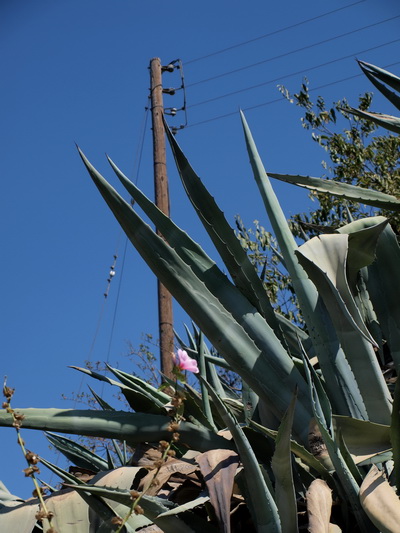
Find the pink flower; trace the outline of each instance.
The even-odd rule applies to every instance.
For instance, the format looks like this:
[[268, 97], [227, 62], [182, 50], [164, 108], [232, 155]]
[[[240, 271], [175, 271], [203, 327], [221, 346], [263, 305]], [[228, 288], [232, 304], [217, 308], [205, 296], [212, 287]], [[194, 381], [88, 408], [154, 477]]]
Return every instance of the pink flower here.
[[198, 373], [199, 371], [196, 360], [189, 357], [185, 350], [178, 349], [176, 354], [172, 354], [175, 366], [181, 371], [186, 370], [194, 373]]

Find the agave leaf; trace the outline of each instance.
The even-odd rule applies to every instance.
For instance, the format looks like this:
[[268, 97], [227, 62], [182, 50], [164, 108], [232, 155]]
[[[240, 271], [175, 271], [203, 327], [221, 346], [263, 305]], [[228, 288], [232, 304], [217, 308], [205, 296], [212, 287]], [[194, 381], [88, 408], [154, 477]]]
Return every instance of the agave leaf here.
[[324, 480], [317, 479], [312, 482], [307, 491], [306, 496], [307, 510], [309, 522], [308, 525], [308, 531], [311, 533], [325, 533], [329, 531], [329, 527], [332, 505], [332, 492]]
[[[186, 384], [182, 386], [166, 376], [162, 376], [165, 382], [178, 391], [184, 393], [186, 397], [185, 404], [185, 417], [196, 425], [200, 425], [214, 432], [217, 431], [213, 423], [210, 422], [202, 409], [201, 400], [200, 396], [197, 391], [191, 388]], [[221, 421], [215, 418], [217, 425]]]
[[227, 370], [232, 370], [231, 366], [229, 364], [223, 357], [206, 354], [205, 353], [205, 357], [207, 361], [217, 366], [219, 366]]
[[372, 265], [368, 267], [368, 277], [366, 284], [369, 293], [381, 327], [385, 338], [390, 348], [391, 355], [396, 367], [400, 367], [400, 308], [399, 304], [400, 298], [400, 274], [398, 266], [400, 263], [400, 248], [395, 234], [390, 226], [387, 226], [379, 239], [376, 251], [376, 260]]
[[[304, 464], [311, 468], [325, 479], [329, 481], [331, 485], [334, 485], [329, 472], [322, 463], [315, 458], [305, 447], [299, 444], [294, 440], [290, 439], [291, 452], [301, 459]], [[255, 427], [259, 431], [275, 440], [277, 436], [277, 431], [271, 430], [261, 425], [254, 421], [251, 421], [251, 426]]]
[[112, 470], [116, 468], [113, 458], [108, 448], [107, 447], [106, 452], [108, 466], [108, 470]]
[[[161, 517], [161, 515], [169, 510], [165, 505], [165, 501], [158, 498], [150, 497], [143, 495], [140, 501], [140, 504], [144, 511], [146, 517], [153, 521], [157, 525], [166, 533], [191, 533], [195, 530], [174, 515], [168, 515]], [[105, 499], [113, 500], [121, 503], [128, 508], [132, 502], [130, 491], [127, 489], [123, 489], [110, 486], [93, 486], [89, 485], [83, 486], [78, 486], [70, 485], [70, 487], [76, 490], [80, 493], [85, 492], [95, 495], [100, 496]]]
[[125, 466], [127, 462], [126, 451], [126, 444], [124, 441], [122, 448], [122, 452], [117, 440], [113, 439], [112, 438], [112, 442], [114, 449], [115, 452], [118, 457], [121, 466]]
[[239, 463], [238, 455], [234, 451], [220, 450], [211, 450], [196, 457], [196, 461], [199, 465], [208, 489], [211, 504], [213, 505], [220, 527], [226, 533], [230, 533], [231, 529], [230, 521], [231, 499], [236, 471]]
[[[108, 524], [107, 532], [117, 529], [108, 522], [116, 516], [114, 510], [105, 502], [96, 496], [91, 495], [86, 492], [81, 493], [80, 498], [77, 493], [73, 496], [74, 492], [62, 490], [56, 492], [45, 500], [48, 508], [54, 512], [54, 506], [57, 510], [56, 525], [58, 525], [58, 531], [67, 532], [87, 533], [89, 529], [89, 523], [96, 527], [95, 524], [99, 526], [102, 520]], [[74, 484], [74, 486], [86, 486], [80, 479], [41, 458], [42, 463], [53, 472], [64, 480]], [[126, 533], [132, 533], [135, 531], [128, 522], [126, 529]], [[95, 514], [88, 513], [88, 504], [93, 510]], [[63, 505], [65, 501], [65, 509], [61, 511], [57, 508]], [[45, 521], [46, 531], [49, 524]], [[127, 508], [123, 514], [124, 516], [127, 512]], [[37, 504], [39, 500], [34, 500]], [[105, 527], [105, 523], [100, 526]], [[77, 508], [72, 509], [73, 505]], [[95, 478], [91, 480], [94, 482]]]
[[234, 439], [237, 448], [244, 467], [244, 474], [246, 481], [247, 488], [251, 496], [251, 501], [250, 510], [253, 516], [253, 520], [256, 528], [259, 533], [266, 532], [264, 533], [282, 532], [281, 525], [277, 507], [272, 495], [269, 490], [266, 484], [255, 455], [246, 436], [234, 417], [222, 401], [216, 394], [208, 383], [205, 382], [211, 396]]
[[10, 492], [1, 480], [0, 481], [0, 507], [5, 503], [9, 504], [10, 505], [17, 505], [22, 502], [25, 501], [21, 498], [10, 493]]
[[[142, 385], [143, 380], [134, 380], [131, 375], [107, 365], [107, 368], [120, 380], [122, 384], [131, 389], [132, 393], [130, 393], [131, 400], [130, 405], [135, 411], [152, 413], [157, 414], [163, 414], [165, 411], [165, 404], [169, 402], [170, 398], [169, 396], [152, 387], [153, 390], [149, 390], [151, 386], [147, 384], [149, 386]], [[135, 396], [135, 400], [132, 406], [132, 396]]]
[[[89, 484], [74, 484], [70, 486], [76, 490], [77, 485], [83, 489], [95, 486], [101, 486], [105, 483], [112, 487], [118, 487], [124, 489], [130, 489], [132, 484], [136, 482], [136, 477], [142, 469], [139, 467], [122, 467], [108, 472], [101, 472], [94, 477]], [[124, 503], [117, 502], [113, 499], [103, 499], [100, 494], [95, 494], [88, 491], [78, 491], [79, 495], [84, 498], [96, 514], [100, 515], [103, 519], [109, 521], [111, 517], [116, 515], [123, 518], [127, 515], [130, 509], [131, 501]], [[144, 527], [152, 524], [152, 520], [143, 515], [132, 514], [129, 518], [126, 524], [127, 532], [133, 532]]]
[[297, 175], [291, 175], [272, 173], [267, 173], [270, 177], [305, 188], [323, 193], [327, 193], [336, 196], [349, 200], [384, 209], [389, 209], [395, 211], [400, 211], [400, 200], [394, 196], [381, 192], [331, 180], [314, 177]]
[[[129, 508], [121, 505], [115, 505], [114, 502], [106, 502], [96, 495], [92, 495], [86, 491], [79, 494], [90, 508], [89, 512], [89, 522], [101, 532], [108, 533], [117, 527], [114, 525], [110, 524], [110, 520], [116, 516], [123, 517], [127, 515]], [[104, 476], [111, 478], [118, 476], [118, 482], [122, 487], [128, 477], [129, 488], [132, 484], [132, 481], [138, 472], [143, 469], [139, 467], [130, 467], [128, 468], [114, 470], [110, 472], [101, 472], [91, 480], [91, 483], [95, 483]], [[86, 487], [87, 485], [75, 476], [42, 458], [41, 462], [54, 473], [66, 482], [71, 483], [73, 487], [79, 486]], [[129, 519], [125, 527], [126, 533], [133, 533], [138, 527], [142, 527], [151, 523], [145, 517], [133, 515]], [[88, 529], [84, 529], [84, 533], [87, 533]], [[86, 516], [88, 512], [86, 507]], [[100, 524], [101, 520], [105, 522]]]
[[[347, 279], [347, 256], [349, 248], [349, 236], [345, 234], [331, 234], [315, 237], [300, 247], [297, 253], [299, 260], [317, 287], [329, 312], [358, 384], [370, 420], [375, 422], [386, 423], [390, 422], [391, 406], [391, 400], [389, 391], [383, 377], [374, 351], [371, 345], [377, 346], [364, 323], [351, 293]], [[352, 243], [354, 248], [357, 244], [365, 246], [365, 238], [353, 239]], [[370, 255], [360, 253], [357, 259], [368, 258]]]
[[382, 81], [387, 85], [388, 85], [394, 89], [398, 92], [400, 92], [400, 78], [392, 73], [379, 67], [369, 63], [359, 60], [357, 60], [360, 67], [363, 71], [365, 75], [369, 74], [378, 79]]
[[155, 414], [162, 414], [165, 412], [163, 407], [161, 407], [154, 402], [152, 398], [147, 395], [143, 392], [136, 390], [131, 386], [127, 386], [101, 374], [88, 369], [74, 366], [70, 366], [74, 369], [84, 373], [94, 378], [107, 383], [113, 386], [119, 387], [131, 408], [143, 412], [149, 412]]
[[343, 458], [353, 477], [358, 485], [361, 485], [364, 477], [360, 470], [357, 466], [353, 457], [350, 453], [342, 434], [339, 430], [336, 434], [336, 439], [339, 445], [339, 448]]
[[5, 532], [32, 533], [33, 530], [37, 521], [35, 516], [39, 509], [39, 504], [38, 500], [31, 500], [28, 502], [19, 503], [15, 502], [11, 502], [6, 505], [0, 505], [0, 521], [1, 529]]
[[120, 381], [125, 383], [128, 387], [132, 387], [139, 391], [141, 391], [161, 406], [165, 405], [170, 399], [170, 397], [149, 383], [142, 379], [134, 375], [112, 367], [107, 364], [107, 368], [117, 376]]
[[113, 407], [104, 400], [89, 386], [88, 386], [91, 393], [94, 398], [98, 403], [102, 409], [107, 410], [115, 410]]
[[343, 110], [346, 112], [367, 120], [370, 120], [380, 126], [395, 133], [400, 133], [400, 118], [385, 114], [375, 113], [364, 111], [350, 107], [348, 109], [347, 107]]
[[40, 462], [43, 464], [52, 472], [62, 479], [65, 482], [67, 482], [79, 485], [80, 484], [84, 485], [85, 484], [81, 479], [66, 471], [62, 469], [56, 465], [50, 462], [41, 457]]
[[[299, 388], [299, 399], [297, 405], [297, 413], [294, 430], [304, 438], [305, 422], [310, 417], [310, 408], [304, 380], [295, 368], [289, 356], [266, 322], [232, 284], [231, 291], [222, 294], [230, 303], [229, 309], [224, 306], [198, 277], [194, 272], [164, 240], [153, 232], [121, 197], [90, 164], [81, 154], [91, 176], [106, 201], [131, 241], [156, 275], [193, 319], [217, 349], [249, 384], [260, 397], [271, 402], [279, 417], [284, 412], [290, 402], [288, 391], [297, 384]], [[221, 288], [219, 283], [214, 283], [213, 272], [204, 272], [204, 275], [217, 292]], [[232, 313], [240, 315], [240, 324], [233, 318]], [[257, 338], [257, 347], [251, 337]], [[240, 313], [237, 305], [241, 306]]]
[[[395, 387], [393, 408], [391, 425], [390, 430], [390, 438], [393, 450], [393, 456], [395, 477], [397, 490], [399, 491], [400, 485], [400, 380], [397, 379]], [[397, 376], [399, 370], [397, 367]]]
[[254, 267], [247, 256], [233, 230], [228, 223], [223, 213], [217, 205], [214, 199], [206, 189], [186, 158], [168, 127], [166, 127], [166, 132], [182, 182], [189, 198], [205, 228], [219, 253], [236, 285], [257, 310], [263, 315], [277, 336], [282, 339], [281, 333], [268, 297]]
[[374, 464], [382, 464], [392, 460], [393, 458], [393, 454], [391, 449], [379, 453], [377, 454], [368, 455], [364, 460], [357, 463], [358, 467], [365, 466], [366, 466]]
[[275, 446], [275, 452], [273, 456], [271, 465], [275, 478], [275, 499], [278, 509], [279, 515], [281, 518], [282, 530], [286, 532], [298, 532], [297, 515], [297, 505], [293, 477], [290, 439], [295, 407], [296, 397], [296, 390], [290, 405], [282, 420], [276, 437]]
[[369, 517], [381, 533], [392, 533], [398, 530], [400, 519], [400, 502], [398, 497], [393, 489], [385, 479], [382, 474], [374, 464], [364, 480], [360, 488], [360, 499], [362, 506]]
[[[34, 429], [65, 432], [65, 433], [125, 440], [130, 444], [141, 442], [152, 442], [162, 440], [169, 440], [170, 436], [168, 429], [170, 418], [166, 416], [156, 415], [145, 413], [132, 413], [120, 411], [104, 411], [64, 409], [41, 409], [29, 408], [15, 410], [25, 415], [23, 427], [27, 429]], [[200, 451], [206, 451], [211, 448], [232, 448], [231, 443], [213, 432], [188, 422], [182, 422], [179, 430], [181, 437], [181, 442]], [[12, 427], [12, 417], [4, 410], [0, 410], [0, 427]]]
[[359, 420], [348, 417], [333, 415], [333, 425], [336, 430], [340, 430], [347, 447], [354, 458], [356, 464], [364, 461], [365, 459], [387, 450], [391, 447], [390, 434], [390, 427], [387, 425], [377, 424], [369, 421]]
[[[400, 96], [386, 87], [388, 85], [400, 93], [400, 78], [391, 73], [390, 72], [368, 63], [359, 60], [358, 63], [363, 72], [372, 83], [396, 108], [400, 110]], [[380, 80], [385, 83], [381, 83], [377, 80]]]
[[156, 485], [152, 483], [154, 478], [154, 470], [150, 470], [147, 475], [141, 478], [136, 491], [143, 492], [148, 496], [156, 496], [159, 492], [169, 481], [172, 476], [179, 475], [181, 479], [191, 475], [199, 473], [199, 467], [190, 460], [183, 460], [174, 458], [176, 459], [170, 459], [161, 466], [157, 474], [157, 483]]
[[104, 459], [78, 443], [72, 440], [53, 433], [47, 432], [46, 436], [50, 443], [70, 461], [77, 466], [94, 471], [104, 470], [108, 470], [108, 464]]
[[317, 375], [304, 354], [305, 367], [311, 395], [313, 402], [313, 406], [314, 416], [316, 420], [324, 442], [327, 448], [333, 466], [344, 490], [349, 503], [353, 511], [360, 529], [362, 532], [367, 533], [374, 531], [360, 504], [358, 497], [359, 491], [359, 487], [346, 464], [338, 446], [334, 439], [333, 427], [330, 422], [332, 416], [329, 404], [329, 400], [321, 384]]
[[339, 344], [331, 321], [320, 301], [319, 296], [313, 284], [308, 278], [306, 273], [299, 263], [295, 253], [297, 246], [262, 163], [248, 125], [242, 112], [242, 122], [248, 151], [255, 178], [260, 191], [273, 229], [284, 258], [286, 267], [291, 277], [295, 292], [312, 340], [329, 392], [335, 407], [335, 412], [342, 414], [347, 414], [361, 418], [366, 418], [367, 414], [358, 387], [346, 358]]
[[277, 313], [277, 319], [280, 324], [290, 351], [291, 356], [301, 358], [301, 353], [299, 349], [299, 339], [302, 344], [310, 359], [315, 356], [315, 351], [310, 338], [308, 334], [282, 315]]
[[[267, 320], [278, 336], [283, 340], [282, 334], [263, 286], [234, 233], [227, 223], [222, 213], [216, 205], [214, 200], [208, 193], [182, 153], [173, 136], [170, 141], [183, 182], [190, 199], [199, 213], [199, 209], [188, 192], [196, 199], [200, 196], [199, 203], [205, 205], [210, 212], [208, 218], [216, 216], [225, 240], [221, 241], [217, 231], [211, 222], [204, 225], [212, 238], [216, 238], [217, 249], [225, 262], [237, 286], [252, 305], [256, 307]], [[221, 299], [230, 288], [231, 284], [227, 277], [207, 255], [200, 246], [166, 216], [133, 184], [124, 175], [113, 162], [109, 160], [114, 170], [122, 183], [131, 195], [153, 222], [169, 244], [206, 284], [209, 289]], [[237, 253], [237, 261], [233, 258], [232, 253]], [[201, 220], [205, 224], [205, 219], [200, 215]]]
[[207, 348], [207, 355], [205, 352], [204, 354], [206, 369], [206, 379], [212, 386], [219, 396], [224, 397], [226, 396], [225, 390], [218, 374], [216, 368], [214, 364], [210, 362], [207, 356], [210, 355]]
[[[378, 240], [376, 248], [376, 260], [369, 267], [363, 277], [385, 338], [390, 348], [390, 352], [396, 366], [400, 366], [400, 308], [398, 304], [400, 297], [400, 273], [397, 267], [400, 263], [400, 249], [397, 238], [390, 225], [385, 225]], [[371, 217], [364, 219], [358, 220], [340, 228], [338, 232], [351, 234], [372, 226], [379, 226], [387, 220], [383, 217]]]
[[[203, 411], [207, 419], [213, 428], [217, 431], [214, 421], [209, 398], [208, 392], [202, 381], [200, 379], [201, 397]], [[200, 374], [205, 380], [207, 376], [206, 363], [204, 355], [204, 338], [202, 332], [200, 331], [199, 335], [197, 352], [198, 350], [199, 372]]]
[[[116, 513], [106, 504], [99, 499], [90, 495], [84, 493], [80, 494], [69, 489], [58, 492], [46, 499], [46, 507], [55, 514], [52, 522], [56, 530], [68, 533], [87, 533], [94, 524], [100, 525], [102, 521], [106, 524], [110, 532], [116, 530], [118, 526], [111, 524], [111, 519], [115, 517]], [[135, 529], [128, 522], [125, 529], [126, 533], [134, 533]], [[44, 531], [47, 531], [50, 526], [46, 519], [43, 521]], [[88, 510], [88, 505], [95, 513], [94, 517]]]
[[346, 265], [347, 278], [351, 289], [354, 295], [356, 287], [357, 278], [360, 270], [372, 264], [376, 257], [376, 250], [378, 242], [388, 223], [388, 219], [381, 216], [371, 217], [371, 220], [365, 219], [362, 225], [355, 222], [350, 223], [338, 229], [338, 234], [348, 234], [348, 251]]
[[[258, 306], [259, 310], [264, 314], [280, 340], [285, 343], [283, 335], [262, 284], [232, 230], [227, 223], [224, 216], [193, 170], [173, 137], [170, 141], [182, 180], [189, 197], [227, 266], [236, 284], [251, 303]], [[195, 273], [218, 298], [225, 307], [231, 311], [236, 320], [242, 321], [243, 326], [251, 337], [262, 342], [263, 332], [267, 327], [263, 320], [236, 294], [227, 278], [204, 252], [198, 244], [191, 240], [187, 234], [181, 230], [133, 185], [111, 160], [109, 160], [115, 172], [130, 194], [156, 225], [170, 245], [186, 263], [190, 265]], [[94, 169], [84, 162], [93, 174]], [[267, 342], [266, 350], [270, 350], [270, 343]], [[244, 315], [248, 317], [245, 321], [241, 320]], [[256, 292], [257, 299], [253, 300]]]
[[245, 424], [248, 425], [250, 424], [250, 421], [253, 417], [255, 411], [259, 403], [259, 398], [251, 389], [247, 384], [247, 383], [242, 380], [242, 398]]
[[[56, 531], [61, 531], [67, 533], [87, 533], [90, 527], [88, 508], [87, 503], [78, 494], [73, 491], [65, 489], [55, 493], [45, 500], [47, 509], [54, 514], [52, 524]], [[48, 520], [43, 519], [43, 531], [47, 531], [50, 527]], [[112, 514], [110, 518], [116, 515]]]

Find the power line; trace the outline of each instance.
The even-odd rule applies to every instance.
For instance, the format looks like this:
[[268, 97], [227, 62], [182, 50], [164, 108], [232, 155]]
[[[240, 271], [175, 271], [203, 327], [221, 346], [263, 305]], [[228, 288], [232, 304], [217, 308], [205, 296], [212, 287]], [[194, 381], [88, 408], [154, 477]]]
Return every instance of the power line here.
[[293, 28], [298, 27], [302, 25], [322, 18], [365, 2], [365, 0], [360, 0], [353, 3], [322, 14], [299, 22], [274, 31], [249, 40], [241, 42], [236, 44], [213, 52], [208, 54], [185, 62], [186, 65], [205, 59], [248, 44], [271, 36], [275, 35]]
[[378, 22], [361, 27], [341, 34], [300, 48], [269, 58], [229, 71], [192, 83], [186, 86], [187, 88], [211, 81], [239, 72], [243, 71], [248, 69], [271, 61], [289, 56], [295, 53], [301, 52], [341, 38], [379, 25], [400, 18], [400, 14]]
[[272, 83], [297, 75], [312, 71], [317, 69], [349, 58], [354, 58], [356, 55], [368, 52], [400, 41], [400, 39], [396, 39], [391, 41], [366, 49], [322, 63], [318, 65], [287, 74], [264, 82], [240, 89], [215, 97], [196, 103], [190, 105], [188, 108], [192, 108], [209, 103], [237, 94], [253, 89], [261, 87], [266, 85]]
[[[364, 76], [360, 73], [355, 75], [344, 78], [315, 87], [309, 90], [309, 92], [314, 92], [321, 89], [340, 83]], [[223, 119], [238, 114], [238, 111], [234, 111], [222, 115], [194, 123], [195, 124], [188, 124], [187, 128], [195, 127], [203, 124]], [[281, 97], [276, 99], [243, 108], [242, 111], [246, 111], [285, 101], [283, 97]], [[400, 61], [383, 66], [383, 68], [389, 68], [393, 66], [398, 65]]]

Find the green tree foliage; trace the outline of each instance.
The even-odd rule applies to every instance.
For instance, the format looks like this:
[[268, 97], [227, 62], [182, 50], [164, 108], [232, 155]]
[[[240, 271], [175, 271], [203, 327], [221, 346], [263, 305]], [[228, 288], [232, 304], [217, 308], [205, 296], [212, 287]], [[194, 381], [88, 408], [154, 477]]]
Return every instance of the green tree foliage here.
[[[319, 95], [314, 103], [310, 97], [309, 83], [306, 78], [297, 93], [292, 94], [283, 86], [278, 87], [284, 97], [292, 104], [299, 106], [304, 112], [301, 121], [302, 127], [311, 133], [312, 140], [318, 143], [326, 153], [322, 165], [324, 178], [372, 189], [385, 193], [400, 197], [400, 136], [385, 132], [371, 121], [353, 115], [346, 111], [351, 107], [346, 99], [340, 100], [328, 107], [324, 98]], [[270, 299], [276, 311], [298, 324], [302, 323], [290, 278], [282, 265], [276, 243], [272, 235], [255, 220], [252, 228], [246, 227], [241, 218], [237, 216], [236, 223], [238, 237], [250, 259], [257, 269]], [[396, 234], [400, 235], [400, 217], [397, 213], [380, 210], [338, 197], [311, 191], [308, 196], [320, 205], [315, 209], [293, 215], [289, 222], [294, 235], [303, 240], [321, 233], [330, 233], [335, 229], [354, 220], [377, 214], [381, 214], [388, 217]], [[359, 97], [358, 108], [362, 111], [369, 111], [374, 94], [367, 92]]]
[[[311, 132], [312, 139], [322, 147], [327, 154], [327, 159], [322, 161], [324, 177], [337, 181], [372, 189], [399, 197], [400, 193], [400, 138], [396, 135], [388, 134], [372, 122], [346, 112], [350, 107], [346, 99], [337, 101], [328, 108], [323, 97], [319, 96], [314, 104], [310, 98], [308, 81], [305, 79], [298, 93], [291, 95], [285, 87], [280, 87], [281, 92], [288, 101], [297, 105], [305, 112], [301, 120], [303, 128]], [[336, 228], [348, 222], [350, 218], [357, 219], [378, 212], [356, 203], [346, 202], [337, 197], [312, 192], [309, 197], [319, 202], [319, 207], [312, 212], [296, 214], [292, 220], [298, 236], [302, 236], [303, 229], [308, 236], [320, 233], [319, 229], [312, 226], [328, 225]], [[372, 93], [365, 93], [359, 97], [359, 110], [368, 111], [372, 103]], [[400, 231], [400, 215], [386, 212], [378, 213], [390, 217], [392, 227], [398, 235]]]

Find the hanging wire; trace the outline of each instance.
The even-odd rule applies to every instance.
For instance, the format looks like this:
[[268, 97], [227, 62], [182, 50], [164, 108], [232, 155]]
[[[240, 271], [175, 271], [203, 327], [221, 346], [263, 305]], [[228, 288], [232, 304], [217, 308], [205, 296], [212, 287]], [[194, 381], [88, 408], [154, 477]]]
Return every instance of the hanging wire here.
[[213, 52], [206, 55], [195, 58], [191, 60], [185, 61], [185, 64], [190, 64], [231, 50], [265, 38], [269, 37], [305, 24], [322, 18], [344, 10], [360, 4], [365, 2], [367, 0], [360, 0], [353, 3], [333, 10], [322, 14], [299, 22], [274, 31], [254, 38], [246, 41], [241, 42], [236, 44]]
[[189, 105], [188, 108], [192, 108], [206, 104], [231, 96], [264, 86], [296, 75], [300, 75], [335, 63], [346, 59], [353, 58], [358, 55], [378, 49], [398, 42], [400, 41], [400, 39], [396, 39], [379, 45], [337, 58], [299, 71], [294, 72], [263, 82], [227, 93], [199, 102]]
[[[87, 363], [91, 359], [102, 322], [112, 280], [113, 280], [116, 273], [116, 264], [118, 256], [117, 253], [122, 233], [121, 231], [118, 237], [116, 252], [113, 256], [114, 260], [110, 268], [106, 289], [103, 295], [104, 297], [100, 310], [94, 335], [88, 355]], [[120, 293], [121, 289], [125, 263], [128, 239], [126, 237], [124, 246], [124, 250], [122, 259], [121, 272], [119, 279], [116, 302], [114, 308], [112, 324], [107, 353], [107, 364], [109, 360], [112, 342], [116, 319]], [[135, 183], [137, 184], [138, 180], [142, 157], [149, 112], [149, 106], [145, 106], [145, 113], [141, 128], [140, 139], [136, 153], [137, 166]], [[75, 408], [82, 390], [84, 381], [86, 376], [83, 373], [79, 387], [74, 399], [73, 408]], [[58, 464], [60, 456], [60, 451], [55, 449], [55, 464]], [[51, 485], [54, 473], [51, 473], [49, 483]], [[104, 385], [102, 381], [101, 397], [103, 395]]]
[[335, 36], [300, 48], [269, 58], [244, 66], [204, 79], [188, 84], [187, 87], [188, 88], [208, 82], [255, 67], [271, 61], [287, 57], [295, 53], [301, 52], [339, 39], [353, 34], [400, 18], [400, 14], [396, 16], [392, 17], [361, 27], [355, 29]]
[[[127, 236], [125, 236], [125, 240], [118, 286], [116, 300], [115, 302], [113, 316], [110, 334], [107, 352], [106, 363], [108, 366], [110, 358], [112, 344], [114, 336], [115, 327], [118, 309], [123, 278], [125, 267], [127, 250], [128, 240]], [[134, 170], [135, 180], [135, 184], [137, 185], [139, 178], [145, 139], [146, 136], [148, 119], [150, 106], [149, 104], [150, 99], [149, 97], [148, 104], [145, 109], [146, 113], [143, 122], [140, 137], [140, 141], [137, 149], [135, 161], [137, 165], [136, 172]], [[101, 391], [100, 395], [102, 396], [104, 391], [104, 382], [102, 382]], [[131, 206], [134, 203], [131, 197]], [[124, 232], [121, 231], [120, 235]]]
[[[353, 75], [348, 77], [337, 80], [309, 89], [309, 92], [314, 92], [321, 89], [340, 83], [364, 76], [361, 72], [360, 74]], [[187, 126], [188, 128], [192, 128], [203, 124], [219, 120], [238, 114], [238, 110], [221, 115], [194, 123]], [[242, 108], [242, 111], [246, 111], [285, 101], [283, 97], [272, 100], [264, 102], [254, 105]], [[400, 61], [398, 61], [393, 63], [385, 65], [381, 67], [386, 69], [396, 65], [400, 64]]]
[[[120, 241], [123, 234], [122, 230], [118, 234], [116, 250], [113, 256], [114, 261], [110, 268], [109, 275], [105, 292], [103, 294], [104, 298], [101, 305], [96, 327], [91, 346], [86, 361], [87, 362], [91, 361], [96, 343], [103, 320], [105, 309], [109, 294], [112, 280], [113, 280], [116, 273], [115, 267], [118, 256], [118, 249], [120, 245]], [[146, 129], [148, 120], [149, 109], [146, 105], [144, 116], [141, 127], [138, 146], [136, 152], [136, 156], [135, 161], [139, 161], [137, 168], [136, 183], [138, 179], [140, 164], [142, 157]], [[75, 408], [82, 390], [84, 381], [86, 376], [82, 375], [81, 381], [74, 402], [74, 406]], [[109, 347], [107, 355], [107, 362], [109, 361], [110, 347], [111, 345], [115, 322], [115, 318], [114, 318], [110, 336]], [[122, 262], [120, 279], [122, 277], [125, 259], [125, 250]], [[125, 242], [125, 249], [126, 251], [126, 240]], [[119, 288], [120, 286], [121, 280], [119, 283]], [[114, 316], [116, 312], [114, 309]]]

